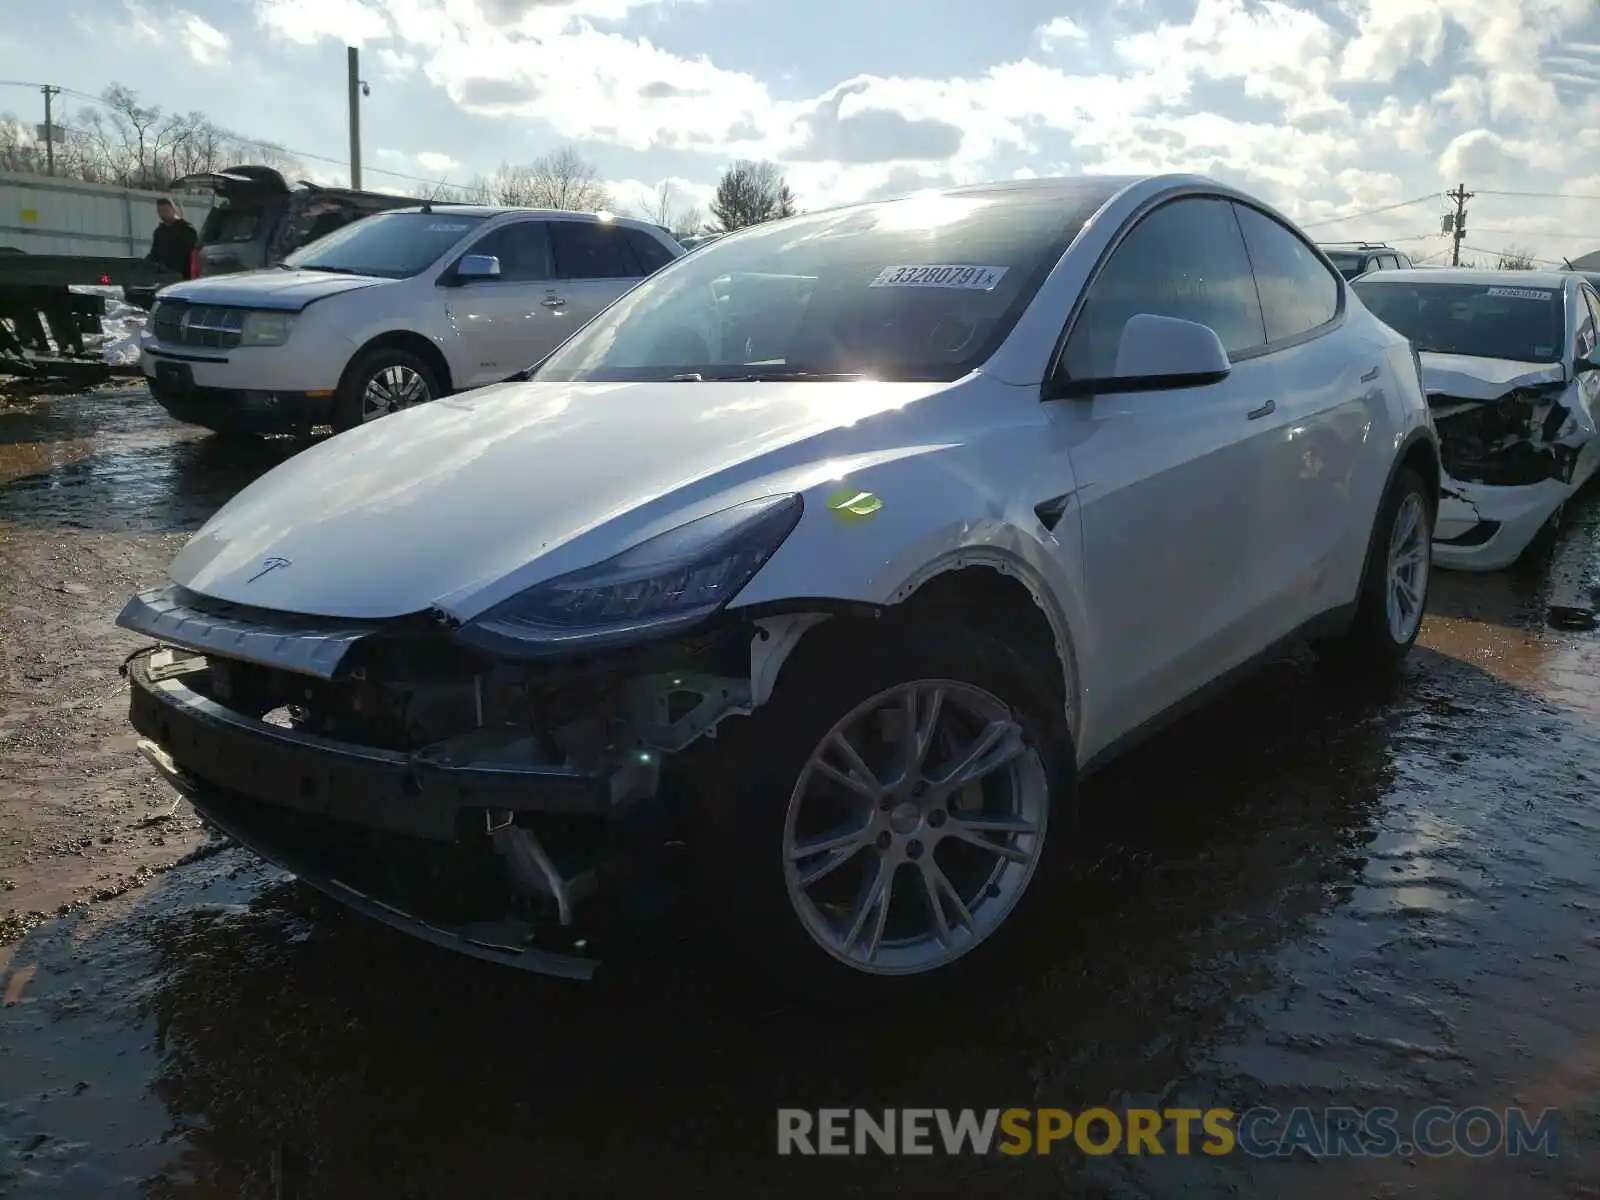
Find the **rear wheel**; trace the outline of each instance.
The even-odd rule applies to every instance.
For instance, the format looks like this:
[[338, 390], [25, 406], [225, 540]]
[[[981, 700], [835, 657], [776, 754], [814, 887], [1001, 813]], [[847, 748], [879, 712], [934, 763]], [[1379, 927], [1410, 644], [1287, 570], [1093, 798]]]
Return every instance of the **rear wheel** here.
[[1425, 613], [1430, 580], [1434, 501], [1420, 474], [1407, 466], [1398, 471], [1380, 509], [1373, 533], [1355, 614], [1349, 629], [1340, 637], [1321, 645], [1321, 659], [1333, 669], [1359, 671], [1391, 667], [1405, 658], [1416, 642]]
[[335, 396], [334, 423], [336, 430], [343, 431], [410, 407], [430, 401], [440, 395], [440, 386], [431, 368], [417, 355], [398, 348], [381, 346], [361, 354], [347, 369]]
[[736, 730], [720, 785], [702, 793], [695, 835], [701, 896], [738, 945], [784, 984], [829, 1003], [852, 1005], [914, 1000], [980, 974], [986, 981], [1046, 895], [1063, 859], [1075, 768], [1069, 735], [1050, 688], [1008, 647], [972, 631], [922, 626], [865, 636], [820, 636], [785, 667], [773, 699]]

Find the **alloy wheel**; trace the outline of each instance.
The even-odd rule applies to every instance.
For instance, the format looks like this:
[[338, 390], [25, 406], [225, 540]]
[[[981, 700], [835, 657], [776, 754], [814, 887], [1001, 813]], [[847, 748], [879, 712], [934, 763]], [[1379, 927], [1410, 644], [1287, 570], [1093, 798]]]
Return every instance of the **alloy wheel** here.
[[876, 975], [910, 975], [941, 968], [974, 948], [997, 930], [1015, 907], [1035, 872], [1045, 840], [1050, 789], [1043, 759], [1008, 706], [988, 691], [950, 680], [922, 680], [883, 691], [857, 706], [830, 729], [810, 756], [790, 797], [783, 839], [783, 865], [790, 903], [809, 934], [832, 956], [859, 971]]
[[1430, 547], [1426, 516], [1422, 499], [1415, 491], [1406, 494], [1396, 512], [1389, 541], [1386, 578], [1386, 606], [1389, 634], [1396, 643], [1407, 643], [1414, 635], [1423, 617], [1430, 566]]
[[427, 383], [421, 374], [411, 367], [403, 364], [394, 364], [382, 368], [369, 379], [363, 393], [362, 420], [367, 422], [429, 400], [431, 396]]

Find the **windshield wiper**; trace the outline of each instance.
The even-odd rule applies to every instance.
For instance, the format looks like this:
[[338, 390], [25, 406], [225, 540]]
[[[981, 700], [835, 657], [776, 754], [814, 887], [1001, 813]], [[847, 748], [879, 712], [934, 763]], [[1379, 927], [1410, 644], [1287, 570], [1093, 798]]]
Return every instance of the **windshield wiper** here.
[[327, 273], [331, 273], [354, 276], [363, 273], [347, 268], [324, 266], [313, 266], [305, 265], [296, 269]]

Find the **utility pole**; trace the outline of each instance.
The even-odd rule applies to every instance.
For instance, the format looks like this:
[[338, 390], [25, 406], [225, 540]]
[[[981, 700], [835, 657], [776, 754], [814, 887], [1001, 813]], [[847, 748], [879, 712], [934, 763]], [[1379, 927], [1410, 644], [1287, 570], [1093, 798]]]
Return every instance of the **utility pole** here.
[[1459, 183], [1457, 189], [1446, 194], [1455, 204], [1452, 234], [1453, 239], [1452, 258], [1452, 266], [1459, 266], [1461, 244], [1465, 236], [1466, 202], [1475, 195], [1467, 191], [1463, 182]]
[[350, 187], [359, 191], [361, 185], [360, 104], [362, 85], [359, 76], [359, 56], [357, 47], [351, 46], [347, 48], [349, 127], [350, 149]]
[[53, 97], [61, 92], [61, 88], [43, 84], [40, 89], [44, 98], [44, 124], [43, 128], [46, 158], [46, 175], [54, 175], [54, 151], [55, 131], [53, 123], [52, 105]]

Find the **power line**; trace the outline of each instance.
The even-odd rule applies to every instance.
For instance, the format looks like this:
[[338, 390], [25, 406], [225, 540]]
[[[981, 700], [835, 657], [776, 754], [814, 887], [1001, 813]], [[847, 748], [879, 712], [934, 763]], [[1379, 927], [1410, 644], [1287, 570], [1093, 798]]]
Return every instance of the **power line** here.
[[1478, 226], [1479, 231], [1542, 239], [1565, 239], [1600, 243], [1600, 235], [1551, 233], [1531, 230]]
[[1301, 229], [1310, 229], [1381, 214], [1427, 202], [1437, 200], [1440, 194], [1436, 192], [1415, 198], [1376, 208], [1356, 212], [1315, 222], [1301, 224]]
[[[1476, 254], [1492, 255], [1498, 257], [1506, 257], [1514, 255], [1514, 251], [1504, 249], [1500, 250], [1493, 250], [1480, 247], [1471, 246], [1463, 244], [1461, 248]], [[1535, 257], [1531, 255], [1516, 255], [1533, 262], [1551, 266], [1560, 267], [1566, 265], [1559, 261]]]
[[1509, 197], [1571, 200], [1579, 200], [1600, 201], [1600, 195], [1584, 194], [1508, 191], [1480, 189], [1477, 195]]
[[[269, 150], [314, 162], [328, 164], [348, 169], [349, 164], [346, 160], [302, 150], [267, 140], [250, 137], [216, 125], [217, 133], [243, 146]], [[366, 172], [436, 187], [447, 186], [466, 191], [481, 190], [440, 178], [429, 178], [373, 167], [364, 167]], [[70, 88], [54, 87], [55, 91], [102, 108], [110, 107], [103, 98], [90, 95]], [[11, 86], [38, 89], [51, 86], [27, 81], [0, 79], [0, 86]]]

